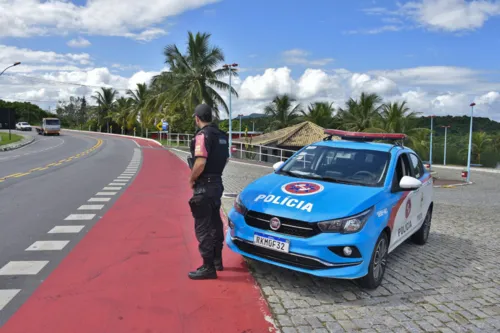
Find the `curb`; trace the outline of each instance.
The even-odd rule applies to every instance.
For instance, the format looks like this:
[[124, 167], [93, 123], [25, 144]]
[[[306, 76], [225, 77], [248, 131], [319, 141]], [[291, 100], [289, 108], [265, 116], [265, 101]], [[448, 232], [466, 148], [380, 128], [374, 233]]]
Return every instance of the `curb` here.
[[8, 151], [18, 149], [28, 145], [34, 142], [35, 141], [35, 137], [33, 136], [29, 136], [16, 133], [16, 135], [20, 135], [24, 138], [22, 140], [18, 142], [0, 146], [0, 152], [3, 151]]
[[131, 139], [144, 140], [148, 141], [153, 142], [162, 147], [161, 143], [156, 140], [148, 138], [138, 137], [134, 136], [126, 135], [111, 133], [98, 132], [90, 131], [77, 130], [67, 129], [62, 129], [63, 131], [67, 131], [83, 133], [92, 133], [102, 135], [106, 135], [120, 137], [127, 138]]
[[[489, 173], [500, 174], [500, 169], [484, 168], [470, 167], [471, 172], [482, 172]], [[437, 165], [433, 164], [432, 167], [433, 168], [437, 168], [451, 170], [458, 170], [462, 171], [462, 170], [466, 169], [466, 166], [451, 166], [445, 165], [447, 166], [441, 165]]]
[[438, 185], [432, 186], [435, 188], [453, 188], [461, 186], [466, 186], [474, 184], [473, 182], [466, 182], [464, 183], [460, 183], [444, 185]]

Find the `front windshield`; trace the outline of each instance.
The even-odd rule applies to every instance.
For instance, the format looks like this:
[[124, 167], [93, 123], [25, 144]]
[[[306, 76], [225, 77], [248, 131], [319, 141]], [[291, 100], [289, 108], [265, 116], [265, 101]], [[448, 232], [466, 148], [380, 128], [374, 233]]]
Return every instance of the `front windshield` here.
[[59, 120], [57, 119], [46, 119], [45, 121], [46, 125], [59, 125]]
[[387, 168], [390, 160], [390, 153], [371, 150], [362, 150], [337, 147], [315, 146], [309, 146], [298, 154], [288, 160], [286, 164], [278, 173], [296, 177], [317, 179], [334, 182], [357, 185], [372, 186], [382, 186], [384, 182]]

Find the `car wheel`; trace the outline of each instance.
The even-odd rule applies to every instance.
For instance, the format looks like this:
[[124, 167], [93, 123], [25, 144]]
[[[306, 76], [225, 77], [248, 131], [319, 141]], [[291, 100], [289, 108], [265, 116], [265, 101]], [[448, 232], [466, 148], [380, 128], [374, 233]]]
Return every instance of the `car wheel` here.
[[432, 214], [432, 207], [429, 207], [429, 208], [425, 217], [422, 225], [419, 230], [414, 233], [411, 238], [413, 242], [419, 245], [423, 245], [427, 242], [430, 231], [431, 226]]
[[388, 236], [384, 230], [379, 237], [376, 243], [369, 266], [367, 275], [359, 279], [359, 283], [363, 288], [368, 289], [376, 289], [381, 283], [383, 279], [387, 262], [388, 246], [389, 248]]

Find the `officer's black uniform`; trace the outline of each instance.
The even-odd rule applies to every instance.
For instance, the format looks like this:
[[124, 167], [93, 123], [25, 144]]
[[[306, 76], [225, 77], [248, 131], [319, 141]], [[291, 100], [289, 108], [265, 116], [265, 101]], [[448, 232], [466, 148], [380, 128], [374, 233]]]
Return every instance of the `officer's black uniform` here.
[[[229, 155], [228, 148], [228, 136], [223, 132], [214, 124], [210, 124], [198, 130], [190, 145], [191, 157], [189, 160], [191, 168], [197, 156], [205, 156], [207, 160], [203, 171], [195, 182], [193, 197], [189, 201], [192, 213], [195, 220], [195, 233], [199, 243], [199, 250], [203, 260], [203, 266], [199, 267], [197, 271], [189, 273], [189, 278], [196, 279], [217, 278], [216, 270], [222, 270], [222, 252], [224, 236], [223, 231], [223, 223], [220, 215], [221, 199], [224, 189], [222, 181], [222, 173], [226, 164]], [[202, 115], [213, 111], [207, 106], [203, 104], [195, 108], [195, 115]], [[200, 140], [197, 147], [196, 139]]]

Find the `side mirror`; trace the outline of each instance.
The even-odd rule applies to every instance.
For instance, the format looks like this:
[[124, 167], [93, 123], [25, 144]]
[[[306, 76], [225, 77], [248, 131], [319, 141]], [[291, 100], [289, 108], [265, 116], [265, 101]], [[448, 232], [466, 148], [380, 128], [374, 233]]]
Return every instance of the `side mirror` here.
[[285, 162], [281, 161], [277, 162], [273, 165], [273, 167], [274, 171], [278, 170]]
[[413, 177], [408, 176], [404, 176], [401, 180], [399, 184], [399, 186], [401, 189], [408, 190], [415, 190], [421, 187], [422, 183], [421, 181]]

